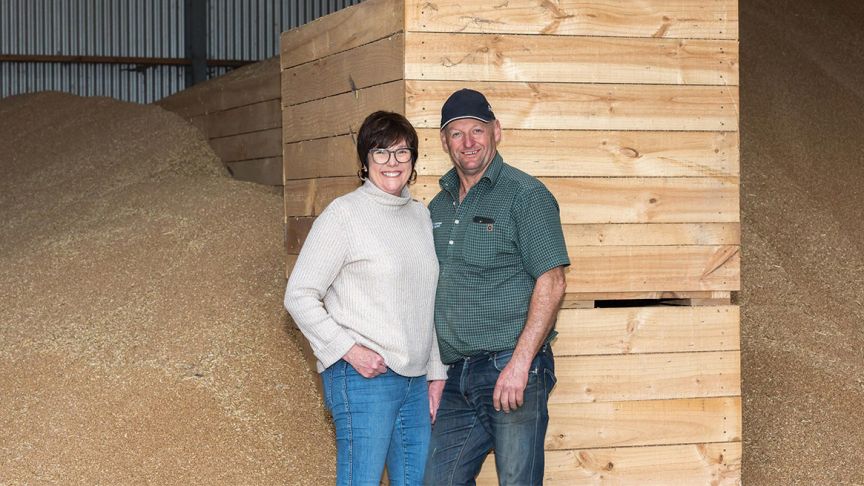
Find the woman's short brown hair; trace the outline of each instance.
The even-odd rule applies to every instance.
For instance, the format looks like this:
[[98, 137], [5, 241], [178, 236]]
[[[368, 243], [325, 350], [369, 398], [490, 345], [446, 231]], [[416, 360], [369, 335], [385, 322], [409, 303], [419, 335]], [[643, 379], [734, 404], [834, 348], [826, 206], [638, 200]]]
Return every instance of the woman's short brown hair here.
[[359, 131], [356, 145], [359, 161], [361, 165], [361, 172], [357, 175], [364, 179], [363, 173], [368, 173], [368, 154], [370, 150], [378, 148], [387, 148], [400, 141], [404, 141], [409, 148], [413, 149], [413, 156], [411, 162], [412, 176], [409, 182], [413, 182], [417, 175], [412, 172], [416, 163], [418, 143], [418, 137], [416, 131], [409, 121], [402, 115], [398, 113], [382, 111], [376, 111], [366, 117]]

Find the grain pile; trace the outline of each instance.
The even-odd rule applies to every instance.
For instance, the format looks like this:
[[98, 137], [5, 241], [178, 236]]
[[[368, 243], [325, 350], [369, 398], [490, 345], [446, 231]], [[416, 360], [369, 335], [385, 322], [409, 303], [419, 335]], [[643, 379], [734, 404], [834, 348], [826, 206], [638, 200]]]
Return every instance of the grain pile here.
[[0, 484], [325, 484], [333, 481], [333, 435], [316, 386], [314, 374], [280, 303], [285, 281], [281, 240], [281, 195], [265, 187], [230, 180], [200, 134], [182, 119], [157, 107], [53, 93], [43, 93], [0, 100], [0, 300]]
[[742, 278], [742, 361], [744, 408], [744, 485], [864, 485], [864, 414], [860, 411], [864, 400], [864, 151], [861, 146], [864, 124], [864, 36], [860, 27], [864, 5], [852, 0], [805, 2], [794, 0], [758, 0], [741, 2], [741, 96], [743, 259]]

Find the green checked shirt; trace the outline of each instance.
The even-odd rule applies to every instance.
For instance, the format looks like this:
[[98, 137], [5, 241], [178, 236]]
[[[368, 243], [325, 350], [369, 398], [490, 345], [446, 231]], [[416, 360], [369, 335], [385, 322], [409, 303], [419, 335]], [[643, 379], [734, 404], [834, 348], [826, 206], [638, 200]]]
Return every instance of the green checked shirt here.
[[491, 352], [514, 348], [525, 324], [530, 300], [537, 278], [552, 268], [569, 264], [560, 221], [558, 204], [546, 187], [535, 178], [504, 163], [497, 153], [482, 178], [470, 189], [460, 205], [458, 197], [460, 181], [454, 167], [440, 179], [441, 191], [429, 204], [433, 227], [435, 248], [440, 268], [435, 305], [435, 323], [442, 361], [447, 364], [487, 351]]

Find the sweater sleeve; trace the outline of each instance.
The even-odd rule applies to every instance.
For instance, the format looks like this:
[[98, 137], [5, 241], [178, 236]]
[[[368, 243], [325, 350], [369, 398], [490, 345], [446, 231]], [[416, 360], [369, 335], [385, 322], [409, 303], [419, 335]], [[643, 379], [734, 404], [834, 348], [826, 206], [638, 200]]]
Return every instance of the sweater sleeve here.
[[432, 345], [428, 364], [427, 365], [427, 381], [436, 380], [447, 380], [447, 374], [448, 366], [441, 362], [437, 336], [433, 325], [432, 341]]
[[314, 354], [326, 368], [342, 358], [355, 343], [354, 339], [335, 321], [325, 307], [323, 298], [345, 264], [348, 254], [348, 246], [347, 237], [338, 208], [331, 204], [315, 221], [304, 243], [287, 285], [284, 302], [285, 307], [309, 342]]

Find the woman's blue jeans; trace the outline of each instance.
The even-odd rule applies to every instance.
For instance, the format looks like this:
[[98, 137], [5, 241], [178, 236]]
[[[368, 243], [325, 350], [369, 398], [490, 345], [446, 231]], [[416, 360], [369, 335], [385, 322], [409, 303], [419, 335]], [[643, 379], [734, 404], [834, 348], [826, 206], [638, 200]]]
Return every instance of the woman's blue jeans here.
[[537, 486], [543, 484], [544, 464], [544, 440], [548, 422], [547, 400], [556, 380], [554, 373], [554, 361], [550, 346], [545, 345], [532, 362], [522, 407], [508, 413], [494, 410], [492, 396], [499, 375], [512, 357], [512, 349], [464, 359], [451, 366], [433, 429], [430, 447], [430, 456], [426, 468], [424, 483], [429, 486], [458, 486], [473, 485], [490, 450], [494, 449], [497, 474], [500, 485], [517, 486]]
[[404, 377], [390, 370], [373, 378], [363, 378], [347, 361], [341, 360], [328, 367], [322, 374], [325, 402], [331, 413], [335, 424], [337, 449], [337, 486], [379, 486], [386, 463], [390, 484], [394, 486], [413, 486], [421, 484], [428, 451], [430, 431], [428, 388], [425, 375], [418, 377]]

